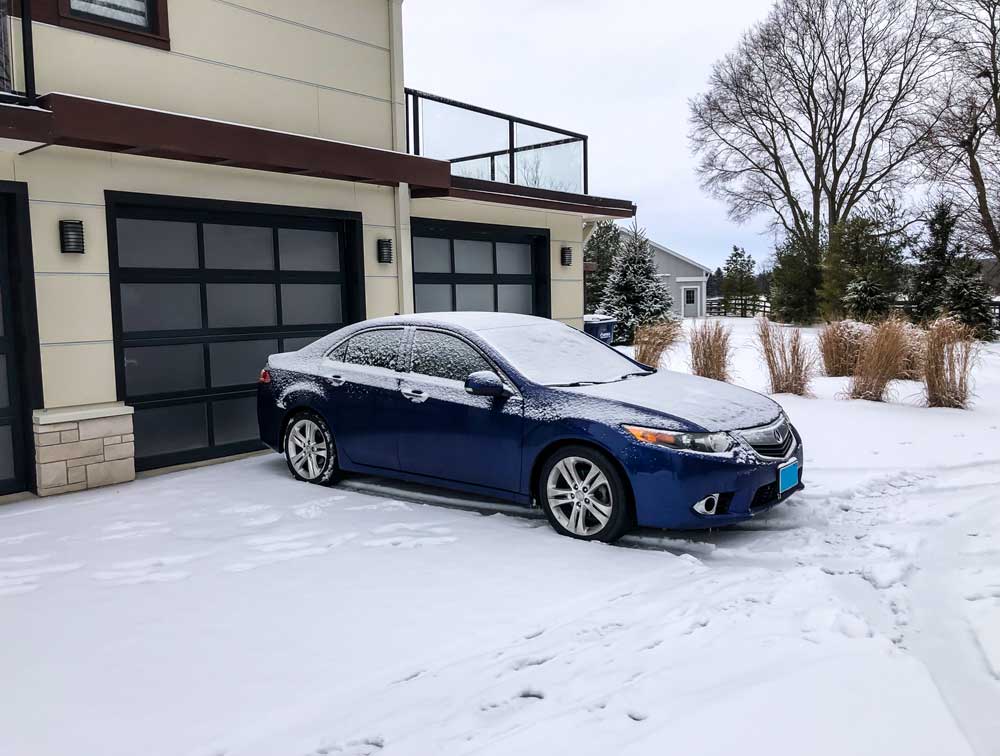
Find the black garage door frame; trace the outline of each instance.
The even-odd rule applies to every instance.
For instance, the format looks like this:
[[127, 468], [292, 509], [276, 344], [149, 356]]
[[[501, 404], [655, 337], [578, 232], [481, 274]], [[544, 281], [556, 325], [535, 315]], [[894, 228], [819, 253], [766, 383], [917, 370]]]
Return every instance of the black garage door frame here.
[[12, 475], [0, 481], [0, 495], [35, 489], [36, 485], [33, 453], [32, 410], [42, 408], [44, 404], [30, 220], [28, 185], [22, 182], [0, 181], [0, 253], [0, 286], [3, 292], [2, 301], [3, 330], [0, 339], [0, 348], [7, 358], [8, 407], [0, 409], [0, 426], [10, 426], [12, 446]]
[[[277, 339], [282, 349], [297, 348], [303, 340], [318, 338], [336, 326], [332, 324], [282, 325], [281, 284], [340, 282], [342, 299], [342, 325], [365, 319], [363, 230], [361, 214], [356, 212], [109, 191], [106, 196], [110, 275], [117, 390], [118, 399], [136, 408], [137, 412], [171, 407], [180, 414], [185, 406], [205, 406], [207, 446], [136, 457], [137, 471], [232, 455], [264, 448], [258, 439], [228, 443], [215, 438], [215, 403], [256, 396], [255, 383], [212, 388], [210, 350], [212, 344], [260, 339]], [[123, 326], [122, 283], [199, 283], [201, 292], [202, 328], [197, 330], [126, 333]], [[119, 265], [118, 219], [128, 219], [197, 222], [198, 268], [183, 269], [161, 268], [125, 268]], [[186, 344], [202, 344], [204, 359], [204, 388], [200, 389], [130, 398], [126, 389], [126, 349]], [[266, 270], [206, 269], [205, 262], [204, 224], [274, 226], [274, 268]], [[275, 285], [277, 326], [208, 328], [206, 286], [229, 283]], [[342, 263], [338, 273], [281, 270], [278, 258], [277, 227], [338, 231]]]
[[[551, 246], [549, 229], [478, 223], [414, 217], [411, 221], [411, 237], [424, 237], [450, 240], [451, 246], [452, 272], [446, 273], [413, 272], [414, 296], [416, 301], [416, 286], [423, 284], [447, 284], [452, 286], [452, 307], [456, 305], [455, 286], [464, 284], [477, 285], [531, 284], [533, 288], [533, 315], [551, 318]], [[455, 273], [455, 255], [454, 242], [456, 240], [485, 241], [493, 244], [494, 273]], [[496, 243], [530, 244], [532, 272], [527, 275], [498, 273]], [[494, 295], [494, 307], [498, 303]]]

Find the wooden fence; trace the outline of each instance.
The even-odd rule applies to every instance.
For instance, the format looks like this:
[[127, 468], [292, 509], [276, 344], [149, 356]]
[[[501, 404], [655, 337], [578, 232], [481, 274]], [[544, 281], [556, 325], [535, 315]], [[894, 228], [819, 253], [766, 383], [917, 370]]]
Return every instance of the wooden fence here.
[[740, 298], [731, 298], [727, 304], [723, 297], [706, 297], [706, 312], [708, 316], [755, 317], [761, 315], [769, 315], [771, 310], [770, 301], [762, 296]]

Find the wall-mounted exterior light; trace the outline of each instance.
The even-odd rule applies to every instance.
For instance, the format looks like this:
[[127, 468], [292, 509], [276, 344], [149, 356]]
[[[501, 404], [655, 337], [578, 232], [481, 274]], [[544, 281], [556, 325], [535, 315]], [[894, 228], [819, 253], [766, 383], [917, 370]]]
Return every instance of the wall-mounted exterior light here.
[[565, 246], [561, 248], [561, 266], [571, 266], [572, 264], [573, 251], [571, 247]]
[[377, 239], [377, 259], [379, 263], [388, 264], [392, 263], [393, 259], [392, 239]]
[[60, 220], [59, 223], [61, 252], [69, 254], [83, 254], [85, 251], [85, 245], [84, 226], [82, 220]]

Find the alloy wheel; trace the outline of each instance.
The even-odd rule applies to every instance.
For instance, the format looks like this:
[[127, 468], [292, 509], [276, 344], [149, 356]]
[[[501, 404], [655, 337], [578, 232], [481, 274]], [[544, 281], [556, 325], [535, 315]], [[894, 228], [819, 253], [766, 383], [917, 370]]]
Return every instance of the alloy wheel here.
[[296, 421], [289, 430], [287, 441], [287, 456], [290, 464], [298, 475], [307, 480], [314, 480], [320, 477], [326, 468], [330, 459], [331, 454], [325, 435], [317, 423], [308, 418], [303, 418]]
[[596, 463], [583, 457], [570, 456], [562, 459], [554, 465], [549, 474], [546, 485], [547, 501], [553, 516], [562, 527], [575, 535], [585, 537], [594, 535], [603, 529], [612, 517], [614, 506], [614, 497], [611, 485], [606, 475]]

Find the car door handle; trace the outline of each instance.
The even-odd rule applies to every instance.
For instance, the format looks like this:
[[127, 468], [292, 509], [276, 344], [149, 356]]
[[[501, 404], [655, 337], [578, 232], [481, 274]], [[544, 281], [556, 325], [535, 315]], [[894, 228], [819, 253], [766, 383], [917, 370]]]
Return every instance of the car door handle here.
[[344, 378], [340, 375], [335, 374], [328, 376], [328, 380], [336, 387], [340, 387], [346, 382]]
[[427, 400], [428, 396], [425, 392], [419, 389], [410, 389], [402, 388], [401, 393], [411, 401], [415, 403], [421, 403]]

